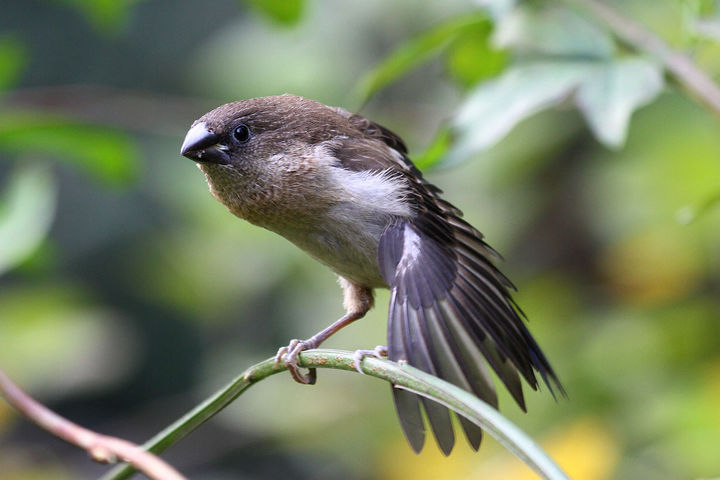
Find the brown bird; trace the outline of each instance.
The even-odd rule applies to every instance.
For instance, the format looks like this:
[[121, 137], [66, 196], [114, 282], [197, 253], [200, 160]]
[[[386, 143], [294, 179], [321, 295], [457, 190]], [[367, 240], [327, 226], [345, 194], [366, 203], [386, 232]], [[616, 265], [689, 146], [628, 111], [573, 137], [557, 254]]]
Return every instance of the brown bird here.
[[[181, 154], [197, 162], [209, 185], [210, 192], [236, 216], [280, 234], [339, 275], [344, 294], [345, 316], [305, 341], [294, 340], [279, 350], [277, 360], [285, 362], [296, 381], [314, 383], [314, 375], [301, 374], [296, 363], [300, 351], [314, 348], [343, 327], [364, 316], [373, 305], [373, 288], [390, 288], [387, 351], [389, 360], [406, 363], [453, 383], [497, 407], [497, 397], [487, 364], [525, 411], [520, 375], [534, 389], [538, 389], [537, 371], [550, 390], [564, 391], [547, 359], [523, 323], [522, 313], [509, 294], [512, 284], [491, 262], [497, 255], [483, 240], [483, 235], [462, 219], [462, 212], [440, 197], [441, 190], [427, 182], [409, 159], [404, 141], [391, 131], [359, 115], [290, 94], [234, 102], [220, 106], [194, 122], [182, 145]], [[391, 389], [402, 428], [412, 448], [418, 453], [424, 444], [425, 430], [420, 407], [421, 403], [443, 454], [449, 454], [455, 442], [449, 411], [443, 406], [400, 389]], [[480, 427], [461, 417], [459, 421], [472, 447], [478, 450], [482, 436]]]

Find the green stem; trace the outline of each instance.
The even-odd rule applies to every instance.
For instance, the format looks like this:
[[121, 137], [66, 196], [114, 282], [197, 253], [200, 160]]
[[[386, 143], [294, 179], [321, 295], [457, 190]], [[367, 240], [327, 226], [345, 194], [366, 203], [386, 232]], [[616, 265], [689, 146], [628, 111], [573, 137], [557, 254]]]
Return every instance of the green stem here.
[[[567, 480], [567, 476], [532, 439], [493, 408], [468, 392], [440, 379], [409, 366], [371, 357], [365, 357], [361, 367], [365, 374], [386, 380], [400, 388], [404, 388], [443, 404], [477, 424], [527, 464], [542, 478], [552, 480]], [[283, 365], [276, 365], [272, 357], [251, 367], [219, 391], [145, 443], [143, 447], [157, 455], [180, 440], [223, 409], [252, 385], [287, 368]], [[327, 368], [355, 371], [354, 352], [321, 349], [302, 352], [297, 363], [302, 367]], [[129, 478], [135, 471], [131, 466], [117, 466], [100, 480], [117, 480]]]

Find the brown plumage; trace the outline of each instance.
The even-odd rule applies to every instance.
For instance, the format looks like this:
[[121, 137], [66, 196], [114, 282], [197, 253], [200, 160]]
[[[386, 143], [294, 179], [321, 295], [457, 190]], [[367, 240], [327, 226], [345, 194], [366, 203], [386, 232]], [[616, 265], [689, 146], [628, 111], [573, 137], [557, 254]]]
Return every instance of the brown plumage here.
[[[534, 389], [538, 388], [537, 372], [551, 390], [563, 390], [552, 368], [525, 326], [521, 313], [508, 293], [514, 287], [491, 261], [497, 255], [483, 240], [483, 235], [461, 218], [462, 212], [440, 197], [441, 191], [426, 181], [407, 156], [406, 145], [396, 134], [364, 117], [296, 96], [286, 95], [228, 103], [208, 113], [194, 123], [183, 144], [182, 154], [196, 161], [207, 178], [211, 193], [236, 216], [278, 233], [336, 272], [343, 288], [347, 315], [306, 341], [293, 341], [278, 352], [278, 359], [286, 362], [296, 380], [312, 384], [314, 377], [300, 373], [295, 362], [300, 350], [313, 348], [342, 327], [363, 316], [373, 305], [373, 288], [391, 289], [388, 325], [388, 355], [391, 360], [402, 361], [454, 383], [497, 407], [497, 397], [486, 363], [494, 371], [520, 406], [525, 409], [520, 376]], [[449, 411], [445, 407], [403, 390], [393, 389], [394, 402], [406, 437], [415, 451], [422, 449], [425, 433], [420, 404], [424, 409], [441, 451], [448, 455], [455, 442]], [[472, 447], [478, 449], [482, 431], [463, 418], [459, 420]]]

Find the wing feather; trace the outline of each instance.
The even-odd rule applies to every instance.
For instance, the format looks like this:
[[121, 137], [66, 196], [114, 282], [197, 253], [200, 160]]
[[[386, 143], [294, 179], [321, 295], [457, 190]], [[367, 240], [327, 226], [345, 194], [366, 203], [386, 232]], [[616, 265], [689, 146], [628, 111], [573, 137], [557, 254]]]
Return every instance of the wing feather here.
[[[418, 453], [422, 450], [425, 438], [425, 429], [420, 408], [418, 396], [407, 391], [398, 389], [392, 386], [393, 399], [401, 426], [406, 437], [413, 450]], [[405, 346], [406, 315], [398, 312], [397, 291], [393, 290], [391, 294], [390, 307], [388, 323], [388, 354], [390, 358], [407, 361], [408, 357]]]
[[[408, 360], [410, 364], [433, 375], [439, 375], [444, 376], [441, 370], [441, 360], [445, 356], [442, 354], [438, 355], [433, 341], [433, 337], [428, 334], [424, 308], [416, 309], [408, 308], [408, 304], [404, 302], [405, 312], [407, 316], [409, 329], [407, 333], [410, 340], [409, 356]], [[442, 452], [447, 456], [451, 452], [455, 442], [453, 429], [448, 409], [441, 405], [422, 396], [421, 400], [436, 440]]]
[[[420, 369], [445, 379], [475, 394], [493, 406], [497, 406], [497, 396], [490, 374], [491, 368], [524, 411], [525, 405], [520, 376], [534, 389], [538, 388], [537, 372], [551, 391], [564, 392], [551, 366], [524, 324], [524, 316], [509, 293], [516, 288], [492, 263], [500, 257], [483, 239], [483, 235], [463, 219], [461, 211], [440, 197], [442, 191], [427, 181], [406, 155], [406, 148], [400, 137], [389, 130], [360, 116], [336, 109], [360, 135], [352, 137], [338, 137], [326, 142], [327, 151], [338, 160], [338, 167], [354, 171], [388, 172], [407, 183], [406, 199], [412, 210], [411, 217], [395, 219], [382, 233], [378, 248], [378, 266], [384, 280], [391, 290], [388, 331], [388, 350], [390, 360], [405, 361]], [[422, 413], [423, 409], [441, 449], [446, 455], [453, 448], [454, 436], [446, 408], [394, 387], [393, 396], [403, 430], [413, 449], [418, 452], [423, 446], [425, 433]], [[461, 417], [460, 422], [471, 445], [477, 449], [482, 438], [481, 429]]]
[[[494, 371], [523, 411], [525, 404], [519, 374], [536, 390], [538, 383], [535, 372], [539, 373], [549, 387], [551, 383], [559, 384], [552, 369], [525, 326], [510, 297], [504, 278], [480, 250], [471, 250], [466, 241], [448, 242], [442, 238], [454, 231], [449, 223], [443, 225], [436, 220], [417, 222], [406, 219], [399, 219], [387, 227], [380, 240], [378, 259], [382, 274], [391, 289], [390, 325], [402, 324], [402, 332], [395, 326], [390, 329], [388, 340], [390, 360], [404, 360], [415, 367], [444, 379], [475, 394], [493, 406], [497, 406], [497, 396], [486, 362]], [[448, 454], [455, 443], [447, 409], [422, 398], [422, 403], [432, 430], [443, 453]], [[396, 396], [396, 406], [403, 428], [412, 445], [418, 445], [417, 436], [418, 408], [414, 403], [406, 413], [405, 406], [410, 400]], [[464, 419], [459, 420], [471, 446], [478, 449], [483, 433], [475, 424]]]

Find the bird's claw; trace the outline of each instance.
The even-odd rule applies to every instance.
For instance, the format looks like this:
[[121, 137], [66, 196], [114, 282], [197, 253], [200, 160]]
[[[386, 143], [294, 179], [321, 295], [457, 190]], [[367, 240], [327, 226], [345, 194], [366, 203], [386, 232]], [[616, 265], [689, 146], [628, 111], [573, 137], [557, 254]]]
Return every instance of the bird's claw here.
[[302, 341], [297, 339], [292, 339], [288, 345], [280, 348], [275, 357], [275, 364], [284, 363], [294, 380], [302, 384], [315, 384], [317, 376], [315, 368], [309, 368], [307, 374], [302, 373], [297, 363], [297, 356], [303, 351], [314, 347], [306, 341]]
[[388, 356], [388, 351], [386, 346], [378, 345], [372, 350], [365, 350], [361, 349], [355, 351], [353, 359], [354, 363], [356, 369], [359, 373], [364, 374], [361, 367], [361, 363], [364, 357], [369, 356], [373, 356], [377, 358], [381, 359]]

